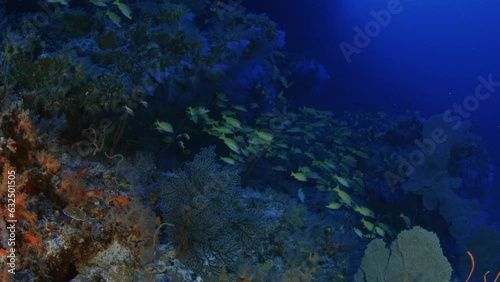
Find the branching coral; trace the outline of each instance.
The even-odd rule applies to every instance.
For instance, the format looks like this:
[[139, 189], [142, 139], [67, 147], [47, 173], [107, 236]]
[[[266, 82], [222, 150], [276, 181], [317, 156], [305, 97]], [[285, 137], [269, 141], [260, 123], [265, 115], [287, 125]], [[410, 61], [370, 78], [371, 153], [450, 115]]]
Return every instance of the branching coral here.
[[236, 171], [227, 168], [223, 168], [215, 162], [215, 147], [202, 149], [199, 155], [182, 170], [175, 171], [172, 175], [162, 177], [161, 182], [162, 189], [161, 198], [167, 212], [167, 221], [173, 225], [169, 232], [179, 246], [177, 257], [188, 265], [203, 273], [219, 273], [223, 268], [232, 269], [233, 264], [242, 253], [251, 251], [258, 247], [267, 224], [262, 214], [256, 210], [243, 207], [239, 199], [240, 192], [239, 177]]

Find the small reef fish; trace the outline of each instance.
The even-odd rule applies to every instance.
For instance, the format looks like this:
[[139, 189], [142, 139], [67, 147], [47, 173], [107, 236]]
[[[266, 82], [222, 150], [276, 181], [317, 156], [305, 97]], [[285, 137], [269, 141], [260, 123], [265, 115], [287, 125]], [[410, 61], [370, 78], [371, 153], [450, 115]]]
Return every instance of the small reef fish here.
[[234, 105], [231, 107], [239, 111], [243, 112], [247, 112], [249, 110], [245, 109], [247, 108], [241, 105]]
[[113, 200], [114, 204], [118, 206], [118, 203], [128, 206], [130, 206], [131, 203], [130, 202], [127, 198], [121, 195], [114, 197], [112, 197], [112, 202]]
[[27, 233], [26, 235], [25, 233], [25, 237], [26, 241], [32, 244], [33, 244], [37, 245], [39, 242], [31, 233]]
[[235, 164], [235, 160], [229, 157], [220, 157], [221, 160], [229, 164], [233, 165]]
[[228, 147], [230, 149], [234, 152], [238, 154], [240, 153], [240, 149], [237, 143], [232, 139], [227, 137], [226, 137], [223, 133], [219, 138], [224, 141], [224, 142]]
[[361, 218], [362, 225], [363, 223], [364, 228], [371, 232], [375, 230], [375, 226], [374, 223], [368, 221], [363, 218], [362, 220]]
[[97, 6], [104, 7], [108, 6], [107, 5], [107, 3], [105, 1], [101, 0], [89, 0], [89, 2]]
[[363, 233], [360, 229], [356, 228], [353, 228], [353, 230], [356, 234], [358, 237], [363, 238], [364, 238], [364, 234]]
[[185, 148], [185, 144], [182, 140], [178, 140], [177, 143], [177, 144], [179, 147], [180, 148], [181, 148], [184, 153]]
[[381, 227], [377, 226], [375, 226], [375, 231], [379, 236], [384, 237], [385, 237], [385, 232]]
[[303, 173], [298, 172], [298, 173], [291, 172], [290, 176], [295, 178], [296, 180], [304, 182], [307, 181], [307, 176]]
[[273, 139], [273, 135], [269, 133], [262, 131], [258, 131], [256, 130], [255, 132], [258, 137], [259, 138], [267, 142], [271, 142]]
[[222, 101], [227, 102], [228, 100], [226, 97], [225, 93], [217, 92], [216, 95], [218, 99]]
[[297, 193], [297, 196], [300, 201], [300, 202], [305, 203], [305, 195], [302, 188], [300, 188]]
[[234, 133], [234, 132], [233, 128], [228, 127], [224, 126], [216, 126], [218, 127], [212, 126], [212, 128], [206, 130], [210, 131], [223, 134], [230, 134]]
[[128, 114], [132, 116], [136, 115], [135, 114], [133, 110], [129, 107], [127, 106], [122, 107], [124, 108], [127, 113]]
[[223, 116], [222, 116], [226, 123], [230, 125], [232, 127], [237, 129], [241, 129], [241, 124], [237, 119], [230, 117], [226, 116], [224, 113]]
[[78, 179], [82, 178], [86, 172], [88, 170], [89, 166], [85, 166], [87, 167], [82, 168], [76, 176], [75, 178]]
[[128, 18], [128, 19], [132, 19], [131, 12], [131, 10], [126, 4], [122, 3], [118, 0], [112, 3], [115, 4], [117, 6], [124, 16]]
[[155, 129], [161, 132], [173, 133], [173, 127], [170, 123], [162, 121], [157, 120], [154, 124], [156, 126]]
[[356, 206], [354, 210], [355, 211], [361, 214], [361, 215], [373, 218], [375, 218], [374, 212], [371, 210], [365, 207]]
[[334, 189], [333, 187], [333, 191], [337, 192], [337, 194], [342, 202], [348, 206], [351, 207], [353, 202], [350, 196], [344, 191], [340, 190], [340, 186], [338, 184]]
[[146, 108], [148, 108], [148, 102], [143, 100], [140, 100], [139, 104], [140, 103], [141, 104]]
[[272, 170], [277, 171], [286, 171], [286, 170], [283, 166], [279, 166], [280, 165], [276, 166], [272, 166]]
[[411, 227], [411, 222], [408, 216], [407, 216], [402, 213], [398, 216], [401, 218], [402, 218], [405, 223], [407, 228], [410, 229]]
[[334, 176], [335, 180], [345, 187], [350, 187], [348, 180], [342, 177], [340, 177], [337, 175]]
[[341, 208], [342, 204], [341, 203], [333, 202], [325, 206], [326, 208], [334, 210]]
[[111, 21], [116, 25], [119, 27], [121, 27], [121, 18], [116, 14], [108, 10], [107, 10], [106, 14]]
[[191, 116], [197, 116], [205, 114], [211, 111], [209, 111], [209, 110], [204, 107], [196, 107], [194, 108], [190, 106], [186, 109], [186, 113]]

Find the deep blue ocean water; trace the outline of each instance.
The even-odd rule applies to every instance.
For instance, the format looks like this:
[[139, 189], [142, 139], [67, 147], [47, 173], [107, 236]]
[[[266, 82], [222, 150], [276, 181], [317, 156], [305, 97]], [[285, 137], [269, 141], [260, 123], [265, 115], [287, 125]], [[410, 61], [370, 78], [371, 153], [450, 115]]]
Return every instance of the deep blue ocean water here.
[[[354, 46], [355, 26], [365, 31], [366, 25], [375, 19], [372, 14], [385, 10], [391, 1], [368, 0], [364, 1], [343, 1], [309, 0], [291, 4], [284, 1], [261, 2], [257, 1], [248, 1], [247, 5], [254, 11], [266, 13], [287, 32], [287, 50], [308, 54], [324, 64], [332, 78], [326, 82], [319, 95], [311, 99], [312, 104], [332, 110], [384, 111], [397, 114], [413, 111], [418, 111], [425, 115], [437, 114], [463, 102], [466, 96], [473, 95], [478, 82], [477, 77], [492, 74], [493, 80], [500, 81], [500, 27], [500, 19], [497, 14], [500, 9], [500, 3], [491, 0], [473, 1], [397, 1], [399, 14], [393, 14], [385, 27], [381, 27], [361, 51], [350, 56], [352, 61], [348, 63], [340, 46], [343, 41]], [[500, 104], [500, 90], [496, 90], [487, 101], [482, 102], [469, 118], [477, 124], [493, 158], [500, 162], [500, 148], [496, 145], [500, 137], [500, 116], [496, 111]]]

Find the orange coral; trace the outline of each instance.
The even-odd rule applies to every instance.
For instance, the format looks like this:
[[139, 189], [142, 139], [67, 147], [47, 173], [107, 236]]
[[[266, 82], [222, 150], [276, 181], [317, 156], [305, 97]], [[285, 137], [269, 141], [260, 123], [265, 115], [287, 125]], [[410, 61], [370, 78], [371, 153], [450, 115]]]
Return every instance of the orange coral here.
[[57, 172], [59, 170], [60, 166], [59, 162], [53, 157], [43, 150], [42, 152], [38, 153], [36, 157], [38, 162], [41, 167], [53, 173]]
[[18, 123], [14, 129], [16, 134], [22, 133], [20, 131], [24, 131], [25, 136], [28, 141], [33, 145], [36, 141], [36, 135], [32, 128], [31, 122], [29, 116], [29, 111], [23, 111], [14, 115], [19, 119]]
[[[466, 282], [468, 282], [470, 279], [474, 271], [475, 265], [474, 258], [471, 252], [467, 251], [467, 253], [471, 261], [471, 269], [469, 274], [466, 280]], [[490, 272], [491, 271], [487, 271], [484, 275], [483, 277], [483, 281], [485, 282], [487, 281], [486, 277]], [[500, 271], [499, 271], [493, 282], [497, 282], [500, 277]]]

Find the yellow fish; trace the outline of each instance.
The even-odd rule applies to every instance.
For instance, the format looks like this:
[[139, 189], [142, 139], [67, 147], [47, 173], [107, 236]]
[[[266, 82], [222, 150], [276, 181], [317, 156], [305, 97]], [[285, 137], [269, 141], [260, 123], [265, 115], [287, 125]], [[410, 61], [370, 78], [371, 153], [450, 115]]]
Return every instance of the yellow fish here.
[[227, 116], [223, 114], [223, 116], [222, 116], [226, 123], [230, 125], [232, 127], [237, 129], [241, 129], [241, 124], [237, 119], [230, 117]]
[[374, 212], [373, 211], [369, 209], [364, 207], [356, 206], [354, 210], [362, 215], [373, 218], [375, 218]]
[[164, 122], [157, 120], [154, 125], [156, 126], [155, 129], [161, 132], [164, 132], [173, 133], [173, 127], [170, 123], [166, 122]]
[[230, 134], [234, 133], [234, 130], [232, 128], [224, 126], [217, 126], [219, 127], [211, 126], [213, 127], [208, 130], [212, 131], [225, 134]]
[[227, 102], [229, 100], [226, 97], [225, 93], [217, 92], [216, 94], [217, 98], [221, 101]]
[[130, 107], [126, 106], [123, 107], [127, 113], [128, 114], [132, 116], [134, 116], [134, 112]]
[[389, 236], [392, 237], [394, 236], [394, 233], [388, 225], [384, 223], [379, 223], [381, 222], [377, 223], [377, 226], [382, 229], [382, 231], [385, 233], [383, 234], [388, 233]]
[[267, 142], [271, 142], [273, 139], [273, 135], [269, 133], [262, 131], [258, 131], [256, 130], [255, 132], [258, 137], [259, 138]]
[[362, 220], [361, 218], [361, 221], [363, 224], [366, 230], [371, 231], [371, 232], [374, 231], [375, 227], [375, 225], [371, 222], [368, 221], [363, 218]]
[[357, 235], [358, 237], [363, 238], [364, 238], [364, 234], [363, 233], [360, 229], [356, 228], [353, 228], [353, 230]]
[[197, 107], [194, 109], [197, 115], [201, 115], [206, 114], [210, 112], [211, 111], [204, 107]]
[[342, 177], [337, 176], [339, 175], [335, 175], [334, 178], [341, 184], [346, 187], [350, 187], [349, 182], [347, 181], [348, 180]]
[[304, 156], [305, 155], [310, 158], [313, 159], [315, 159], [315, 156], [310, 152], [306, 152], [308, 151], [304, 152]]
[[223, 140], [226, 145], [234, 152], [238, 154], [240, 153], [240, 149], [237, 143], [233, 140], [229, 138], [227, 138], [223, 133], [219, 138]]
[[184, 153], [185, 147], [184, 142], [180, 140], [178, 140], [177, 143], [178, 145], [182, 150]]
[[205, 114], [211, 111], [209, 110], [204, 107], [196, 107], [194, 108], [190, 106], [186, 109], [186, 113], [190, 115], [192, 117], [194, 117]]
[[127, 5], [120, 2], [118, 1], [120, 0], [116, 0], [116, 1], [112, 3], [115, 4], [119, 9], [122, 13], [123, 15], [129, 19], [132, 19], [131, 14], [131, 10]]
[[100, 0], [90, 0], [89, 2], [97, 6], [104, 7], [108, 6], [107, 5], [104, 1]]
[[381, 228], [379, 226], [375, 226], [375, 232], [382, 237], [386, 236], [385, 235], [385, 231]]
[[302, 128], [300, 127], [295, 127], [288, 129], [287, 132], [292, 133], [297, 133], [302, 132]]
[[141, 104], [146, 108], [148, 108], [148, 104], [147, 101], [142, 100], [141, 99], [139, 103]]
[[298, 180], [299, 181], [303, 181], [303, 182], [307, 181], [307, 176], [303, 173], [296, 173], [292, 172], [290, 176], [291, 176]]
[[341, 190], [340, 189], [338, 184], [333, 190], [333, 191], [337, 192], [338, 195], [342, 202], [348, 206], [352, 206], [352, 202], [353, 202], [350, 196], [345, 192]]
[[116, 14], [108, 10], [106, 13], [106, 14], [111, 21], [116, 25], [119, 27], [121, 27], [121, 18]]
[[342, 204], [341, 203], [333, 202], [331, 203], [326, 206], [325, 207], [329, 209], [335, 210], [341, 208]]
[[282, 166], [272, 166], [272, 170], [277, 171], [285, 171], [286, 169]]
[[398, 216], [403, 219], [407, 227], [407, 228], [411, 228], [411, 222], [408, 216], [407, 216], [402, 213]]
[[301, 172], [306, 173], [311, 172], [310, 168], [307, 166], [302, 166], [298, 168], [298, 171]]
[[288, 84], [287, 79], [286, 81], [286, 77], [282, 76], [280, 76], [280, 80], [285, 88], [285, 89], [289, 87]]
[[237, 110], [242, 112], [246, 112], [248, 111], [244, 106], [240, 105], [234, 105], [231, 107]]
[[235, 160], [229, 157], [221, 157], [220, 159], [225, 162], [229, 164], [233, 165], [235, 164]]

